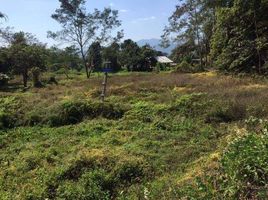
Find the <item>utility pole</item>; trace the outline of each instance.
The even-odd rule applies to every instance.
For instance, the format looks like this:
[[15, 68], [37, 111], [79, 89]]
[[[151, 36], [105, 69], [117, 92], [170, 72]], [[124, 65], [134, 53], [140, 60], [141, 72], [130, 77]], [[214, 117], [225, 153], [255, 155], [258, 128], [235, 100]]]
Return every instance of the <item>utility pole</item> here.
[[108, 73], [109, 72], [105, 72], [104, 81], [103, 79], [102, 88], [103, 86], [102, 91], [101, 98], [101, 102], [104, 103], [105, 99], [107, 85]]
[[102, 89], [101, 98], [101, 102], [104, 103], [106, 94], [107, 87], [108, 73], [109, 72], [111, 72], [112, 71], [111, 66], [111, 62], [108, 61], [104, 63], [104, 67], [105, 66], [103, 70], [104, 74], [104, 79], [102, 83]]

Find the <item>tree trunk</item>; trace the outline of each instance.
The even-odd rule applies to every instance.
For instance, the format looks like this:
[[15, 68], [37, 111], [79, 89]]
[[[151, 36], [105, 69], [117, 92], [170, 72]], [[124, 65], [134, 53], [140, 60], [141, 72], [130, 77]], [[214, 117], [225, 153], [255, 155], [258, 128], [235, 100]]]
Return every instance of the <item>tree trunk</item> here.
[[[256, 48], [258, 57], [258, 73], [261, 74], [261, 59], [260, 48], [259, 50], [258, 44], [256, 44]], [[254, 10], [254, 22], [255, 30], [256, 38], [258, 41], [259, 37], [257, 23], [256, 17], [256, 13]]]
[[23, 84], [25, 88], [27, 87], [28, 75], [28, 74], [27, 70], [24, 70], [22, 74], [23, 78]]
[[199, 29], [198, 25], [197, 12], [195, 7], [194, 13], [195, 15], [194, 14], [195, 18], [195, 27], [196, 31], [197, 43], [199, 53], [200, 61], [200, 69], [203, 70], [204, 70], [203, 64], [202, 51], [202, 45], [200, 44], [200, 40]]
[[82, 57], [83, 62], [86, 72], [87, 78], [89, 79], [90, 78], [88, 68], [86, 57], [84, 53], [83, 47], [84, 46], [80, 45], [80, 49]]
[[83, 61], [86, 72], [87, 78], [90, 78], [89, 74], [88, 65], [85, 58], [83, 56]]

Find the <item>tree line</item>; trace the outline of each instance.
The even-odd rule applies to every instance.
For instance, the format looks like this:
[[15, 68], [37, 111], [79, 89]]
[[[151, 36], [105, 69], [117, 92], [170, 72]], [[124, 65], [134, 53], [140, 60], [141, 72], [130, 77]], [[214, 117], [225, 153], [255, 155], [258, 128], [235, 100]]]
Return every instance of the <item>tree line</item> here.
[[84, 67], [84, 62], [85, 62], [88, 69], [92, 72], [101, 72], [105, 62], [107, 61], [112, 62], [110, 66], [113, 72], [117, 72], [123, 69], [130, 71], [151, 71], [152, 67], [156, 65], [155, 56], [163, 55], [162, 52], [158, 52], [148, 45], [144, 45], [143, 47], [139, 47], [137, 43], [129, 39], [122, 42], [123, 43], [113, 42], [111, 45], [103, 46], [98, 42], [94, 42], [90, 45], [83, 61], [79, 49], [74, 45], [61, 49], [55, 46], [48, 47], [37, 40], [32, 34], [23, 32], [13, 32], [8, 28], [1, 31], [2, 39], [5, 38], [6, 45], [0, 48], [0, 73], [4, 79], [3, 74], [7, 75], [11, 77], [15, 75], [21, 75], [22, 77], [24, 87], [27, 87], [27, 84], [30, 77], [34, 80], [34, 85], [39, 86], [41, 85], [39, 78], [40, 72], [54, 72], [64, 74], [69, 78], [68, 74], [73, 70], [87, 73]]
[[[12, 28], [0, 28], [0, 37], [2, 45], [0, 48], [0, 84], [6, 83], [7, 77], [15, 75], [21, 75], [23, 80], [23, 84], [26, 88], [30, 76], [34, 81], [34, 85], [40, 86], [39, 76], [42, 71], [62, 71], [68, 78], [68, 71], [71, 69], [85, 72], [88, 78], [93, 71], [101, 71], [104, 61], [110, 61], [112, 69], [115, 73], [125, 67], [128, 71], [149, 71], [155, 62], [152, 58], [157, 55], [162, 55], [162, 53], [156, 51], [148, 45], [140, 47], [132, 40], [119, 41], [123, 38], [123, 30], [115, 31], [120, 27], [121, 22], [118, 18], [118, 11], [110, 8], [105, 8], [101, 11], [96, 9], [92, 12], [88, 12], [86, 8], [86, 0], [80, 0], [72, 1], [70, 0], [59, 0], [60, 6], [51, 17], [61, 25], [62, 29], [56, 32], [48, 31], [48, 37], [65, 44], [66, 48], [61, 49], [54, 46], [48, 48], [46, 44], [41, 43], [35, 36], [30, 33], [20, 32], [14, 32]], [[6, 14], [0, 13], [0, 19], [6, 18]]]
[[162, 46], [168, 46], [170, 42], [177, 41], [179, 44], [172, 54], [173, 59], [179, 62], [185, 61], [189, 62], [198, 61], [198, 65], [202, 70], [206, 67], [213, 67], [225, 71], [238, 73], [243, 72], [264, 74], [268, 72], [268, 0], [186, 0], [184, 1], [180, 0], [173, 14], [169, 19], [169, 24], [165, 29], [162, 38]]

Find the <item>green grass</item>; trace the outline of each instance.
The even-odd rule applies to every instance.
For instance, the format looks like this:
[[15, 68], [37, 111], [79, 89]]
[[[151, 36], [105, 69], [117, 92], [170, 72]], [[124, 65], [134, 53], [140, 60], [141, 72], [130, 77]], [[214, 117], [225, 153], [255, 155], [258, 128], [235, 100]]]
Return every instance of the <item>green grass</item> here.
[[[113, 75], [109, 79], [108, 98], [104, 104], [99, 103], [99, 95], [102, 77], [94, 76], [90, 81], [78, 76], [68, 80], [59, 77], [59, 85], [49, 86], [39, 89], [30, 89], [24, 92], [17, 90], [0, 92], [0, 199], [240, 199], [264, 199], [268, 179], [267, 172], [267, 123], [264, 119], [268, 116], [266, 101], [268, 85], [265, 81], [261, 82], [250, 79], [238, 79], [221, 75], [207, 74], [136, 74]], [[264, 105], [260, 112], [259, 105]]]

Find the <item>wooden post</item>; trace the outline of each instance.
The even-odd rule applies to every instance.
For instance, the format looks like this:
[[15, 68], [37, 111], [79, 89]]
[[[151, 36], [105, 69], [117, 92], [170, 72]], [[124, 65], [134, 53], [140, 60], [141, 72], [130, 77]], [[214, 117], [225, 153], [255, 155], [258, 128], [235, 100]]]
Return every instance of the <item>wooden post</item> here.
[[108, 73], [109, 72], [105, 72], [104, 80], [102, 84], [103, 88], [102, 89], [101, 100], [103, 104], [105, 100], [105, 98], [107, 85]]

